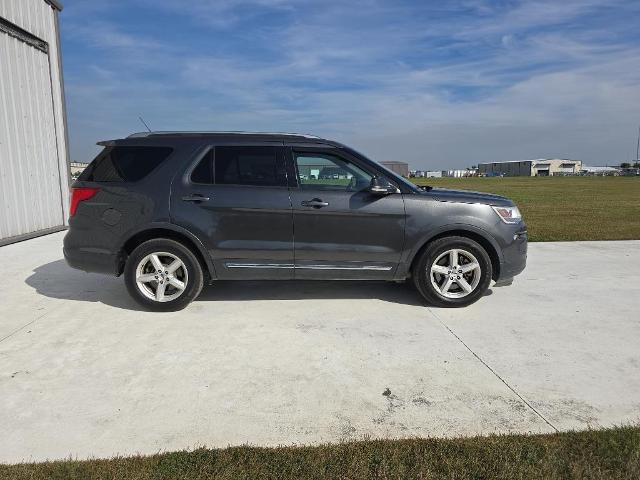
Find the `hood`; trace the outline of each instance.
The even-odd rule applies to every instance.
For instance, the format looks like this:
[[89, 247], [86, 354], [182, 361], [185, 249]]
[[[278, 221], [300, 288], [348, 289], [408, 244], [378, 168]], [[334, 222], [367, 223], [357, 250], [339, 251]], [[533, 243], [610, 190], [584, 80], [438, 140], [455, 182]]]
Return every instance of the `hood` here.
[[434, 188], [428, 191], [429, 195], [436, 198], [439, 201], [447, 202], [472, 203], [499, 206], [510, 206], [514, 205], [514, 202], [506, 197], [494, 194], [480, 192], [439, 188]]

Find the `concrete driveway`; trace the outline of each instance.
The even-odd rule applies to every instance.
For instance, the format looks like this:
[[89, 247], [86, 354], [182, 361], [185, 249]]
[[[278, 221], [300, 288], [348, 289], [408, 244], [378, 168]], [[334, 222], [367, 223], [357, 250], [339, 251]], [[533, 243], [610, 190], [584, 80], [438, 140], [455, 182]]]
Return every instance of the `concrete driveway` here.
[[182, 312], [166, 314], [140, 312], [129, 298], [121, 279], [69, 270], [61, 256], [62, 233], [52, 235], [0, 248], [0, 426], [0, 462], [155, 452], [205, 445], [217, 447], [245, 443], [264, 445], [325, 442], [372, 437], [449, 436], [512, 432], [541, 432], [613, 425], [640, 420], [640, 241], [531, 244], [528, 269], [509, 288], [499, 288], [467, 309], [447, 310], [424, 307], [409, 286], [383, 283], [268, 282], [222, 283], [206, 288], [200, 299]]

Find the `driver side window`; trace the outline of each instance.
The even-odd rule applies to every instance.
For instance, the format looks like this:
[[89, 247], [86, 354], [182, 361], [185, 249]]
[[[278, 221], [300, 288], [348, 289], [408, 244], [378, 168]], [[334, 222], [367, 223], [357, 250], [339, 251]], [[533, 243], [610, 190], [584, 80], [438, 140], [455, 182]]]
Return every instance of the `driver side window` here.
[[369, 187], [372, 176], [353, 163], [336, 155], [312, 152], [294, 152], [299, 185], [301, 189], [355, 191], [359, 191]]

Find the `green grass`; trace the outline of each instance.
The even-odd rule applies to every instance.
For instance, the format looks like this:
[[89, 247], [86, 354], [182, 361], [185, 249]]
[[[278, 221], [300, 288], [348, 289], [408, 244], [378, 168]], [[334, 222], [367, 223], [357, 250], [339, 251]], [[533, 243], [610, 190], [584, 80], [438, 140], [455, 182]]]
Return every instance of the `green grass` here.
[[152, 479], [411, 479], [628, 479], [640, 479], [640, 428], [628, 426], [596, 431], [570, 432], [547, 435], [506, 435], [457, 439], [375, 440], [309, 447], [290, 447], [272, 448], [238, 447], [223, 449], [202, 449], [146, 456], [120, 457], [108, 460], [66, 461], [0, 466], [0, 478], [8, 480], [28, 479], [32, 480], [119, 479], [137, 480]]
[[489, 192], [504, 195], [514, 200], [521, 210], [528, 227], [530, 241], [618, 240], [640, 239], [640, 178], [636, 177], [520, 177], [486, 178], [431, 178], [411, 179], [422, 185]]

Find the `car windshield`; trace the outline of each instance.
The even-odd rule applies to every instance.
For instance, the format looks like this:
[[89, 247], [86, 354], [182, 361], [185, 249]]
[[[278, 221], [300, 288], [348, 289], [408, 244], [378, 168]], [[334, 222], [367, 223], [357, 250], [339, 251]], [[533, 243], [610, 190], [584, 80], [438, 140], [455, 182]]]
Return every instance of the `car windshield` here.
[[[393, 180], [405, 186], [410, 190], [415, 193], [423, 193], [423, 189], [422, 189], [407, 179], [401, 176], [377, 162], [375, 162], [378, 167], [383, 169], [388, 177]], [[347, 151], [357, 157], [367, 160], [372, 161], [362, 154], [351, 148], [346, 148]]]

